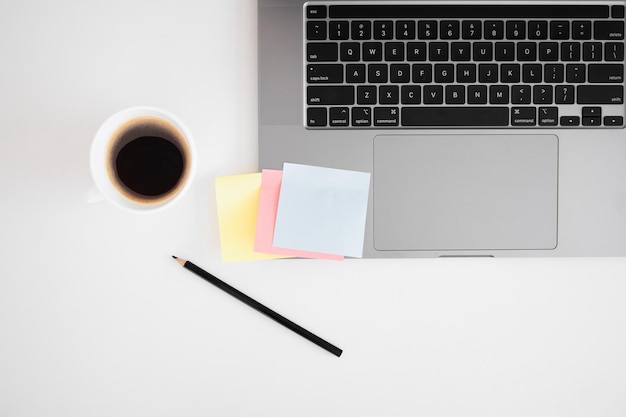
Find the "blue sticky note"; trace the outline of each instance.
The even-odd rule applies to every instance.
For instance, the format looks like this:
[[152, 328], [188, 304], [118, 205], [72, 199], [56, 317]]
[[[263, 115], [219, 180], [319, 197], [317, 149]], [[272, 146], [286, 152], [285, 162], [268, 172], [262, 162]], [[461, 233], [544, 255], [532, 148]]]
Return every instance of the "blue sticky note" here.
[[296, 164], [284, 163], [283, 174], [275, 225], [273, 245], [277, 247], [355, 257], [362, 257], [368, 199], [370, 184], [370, 173], [344, 170]]

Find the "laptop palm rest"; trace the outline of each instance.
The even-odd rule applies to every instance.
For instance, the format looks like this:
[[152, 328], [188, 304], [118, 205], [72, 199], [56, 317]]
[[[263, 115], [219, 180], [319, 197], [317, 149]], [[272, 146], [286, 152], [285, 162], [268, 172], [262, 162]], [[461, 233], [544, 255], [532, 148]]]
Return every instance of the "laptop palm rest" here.
[[378, 250], [423, 250], [427, 251], [464, 250], [527, 250], [555, 249], [557, 242], [558, 158], [558, 138], [553, 135], [528, 134], [512, 135], [474, 135], [456, 134], [426, 135], [379, 135], [374, 138], [373, 205], [374, 246]]

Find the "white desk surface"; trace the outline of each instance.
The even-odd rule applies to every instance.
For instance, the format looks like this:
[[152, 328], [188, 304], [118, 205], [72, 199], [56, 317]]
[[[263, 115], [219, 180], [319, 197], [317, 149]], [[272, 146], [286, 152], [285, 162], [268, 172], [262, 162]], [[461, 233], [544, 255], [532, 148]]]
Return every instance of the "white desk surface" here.
[[[587, 416], [626, 416], [626, 259], [349, 260], [344, 262], [291, 260], [230, 264], [221, 263], [213, 181], [218, 176], [256, 171], [256, 6], [253, 0], [204, 1], [187, 0], [25, 1], [0, 3], [0, 370], [0, 417], [49, 416], [314, 416], [495, 416]], [[89, 144], [100, 123], [116, 110], [140, 104], [161, 107], [183, 118], [193, 133], [198, 147], [200, 170], [190, 191], [172, 210], [144, 216], [121, 211], [109, 203], [85, 204], [84, 195], [91, 185], [88, 161]], [[188, 258], [272, 308], [345, 350], [342, 358], [335, 357], [209, 285], [175, 263], [170, 254]]]

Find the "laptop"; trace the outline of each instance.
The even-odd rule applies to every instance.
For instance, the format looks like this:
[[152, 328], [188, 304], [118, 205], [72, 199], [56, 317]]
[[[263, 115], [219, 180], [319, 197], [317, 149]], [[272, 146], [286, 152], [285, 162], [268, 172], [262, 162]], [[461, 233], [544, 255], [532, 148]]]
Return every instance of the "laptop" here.
[[556, 256], [626, 256], [626, 144], [624, 92], [624, 1], [345, 1], [258, 0], [259, 66], [259, 168], [280, 169], [287, 162], [367, 172], [372, 173], [363, 257]]

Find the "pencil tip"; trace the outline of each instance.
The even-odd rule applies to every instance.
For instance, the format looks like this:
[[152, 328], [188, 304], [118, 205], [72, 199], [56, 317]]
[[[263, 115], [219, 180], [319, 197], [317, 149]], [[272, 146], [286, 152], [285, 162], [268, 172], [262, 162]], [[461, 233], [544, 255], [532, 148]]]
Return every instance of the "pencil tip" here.
[[176, 256], [172, 255], [172, 258], [177, 259], [178, 259]]

